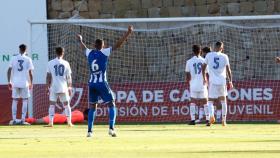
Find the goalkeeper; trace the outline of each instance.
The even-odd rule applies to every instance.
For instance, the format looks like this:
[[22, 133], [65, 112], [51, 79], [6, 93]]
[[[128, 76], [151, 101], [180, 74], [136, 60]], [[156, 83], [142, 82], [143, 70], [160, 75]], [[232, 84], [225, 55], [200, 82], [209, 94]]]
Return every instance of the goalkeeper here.
[[90, 78], [88, 83], [89, 85], [89, 102], [88, 125], [88, 132], [87, 137], [92, 137], [92, 129], [94, 121], [98, 101], [98, 97], [101, 97], [104, 102], [108, 105], [109, 109], [109, 133], [112, 137], [116, 137], [116, 133], [114, 129], [116, 114], [115, 104], [112, 92], [107, 81], [106, 71], [107, 69], [108, 59], [112, 51], [118, 49], [127, 39], [132, 32], [134, 27], [129, 26], [127, 32], [117, 42], [113, 47], [105, 48], [104, 45], [104, 41], [101, 39], [96, 39], [94, 45], [95, 49], [88, 49], [86, 45], [83, 43], [81, 35], [77, 35], [82, 50], [87, 58], [90, 71]]

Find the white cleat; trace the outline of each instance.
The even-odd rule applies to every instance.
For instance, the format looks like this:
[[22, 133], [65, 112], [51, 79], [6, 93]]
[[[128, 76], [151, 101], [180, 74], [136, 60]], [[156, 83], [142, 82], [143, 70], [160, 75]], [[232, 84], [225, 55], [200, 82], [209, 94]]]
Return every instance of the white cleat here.
[[45, 125], [44, 127], [53, 127], [55, 125], [51, 124], [47, 124], [49, 125]]
[[21, 120], [20, 125], [30, 125], [28, 122], [22, 121]]
[[88, 132], [87, 135], [87, 137], [92, 137], [93, 136], [92, 132]]
[[115, 130], [111, 129], [109, 129], [109, 135], [113, 137], [117, 137]]
[[9, 123], [9, 125], [17, 125], [17, 122], [15, 120], [11, 120]]
[[75, 126], [71, 123], [67, 125], [69, 126], [67, 127], [71, 127]]
[[222, 126], [227, 126], [227, 125], [226, 121], [222, 120]]

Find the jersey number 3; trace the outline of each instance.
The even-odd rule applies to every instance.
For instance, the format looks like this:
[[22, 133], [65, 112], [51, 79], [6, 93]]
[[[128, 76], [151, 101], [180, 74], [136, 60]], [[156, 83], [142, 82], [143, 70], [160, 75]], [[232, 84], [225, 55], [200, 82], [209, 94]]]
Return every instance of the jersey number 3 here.
[[65, 67], [64, 65], [56, 65], [54, 66], [55, 70], [55, 75], [58, 76], [63, 76], [64, 75]]
[[92, 71], [98, 71], [99, 69], [99, 65], [95, 62], [98, 60], [93, 60], [91, 65]]
[[18, 60], [18, 62], [19, 66], [18, 71], [22, 71], [23, 70], [23, 66], [24, 60]]

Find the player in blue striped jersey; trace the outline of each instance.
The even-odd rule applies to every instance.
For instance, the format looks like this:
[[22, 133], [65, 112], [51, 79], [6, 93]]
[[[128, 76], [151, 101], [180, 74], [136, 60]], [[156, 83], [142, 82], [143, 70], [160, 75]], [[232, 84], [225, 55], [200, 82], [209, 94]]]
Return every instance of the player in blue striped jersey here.
[[121, 37], [113, 47], [105, 48], [104, 45], [104, 41], [101, 39], [97, 39], [94, 44], [95, 48], [89, 50], [83, 42], [81, 35], [77, 35], [79, 41], [81, 45], [81, 47], [87, 58], [90, 70], [89, 89], [89, 104], [90, 104], [88, 116], [88, 132], [87, 137], [92, 137], [92, 130], [98, 101], [98, 97], [101, 97], [104, 102], [108, 105], [109, 109], [109, 133], [112, 137], [116, 137], [116, 133], [114, 129], [116, 114], [115, 104], [112, 92], [107, 81], [106, 71], [107, 69], [108, 59], [112, 51], [118, 49], [127, 39], [132, 32], [134, 27], [129, 26], [127, 31], [122, 38]]

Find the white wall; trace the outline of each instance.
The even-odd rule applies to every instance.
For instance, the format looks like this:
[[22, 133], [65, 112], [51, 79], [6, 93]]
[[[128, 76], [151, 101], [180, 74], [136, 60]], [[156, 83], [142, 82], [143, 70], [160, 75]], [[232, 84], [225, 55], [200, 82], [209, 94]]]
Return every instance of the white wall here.
[[[31, 45], [30, 40], [30, 25], [28, 21], [37, 20], [45, 20], [47, 16], [46, 12], [46, 0], [1, 0], [0, 11], [0, 24], [1, 22], [0, 33], [0, 85], [4, 85], [7, 84], [6, 72], [8, 68], [8, 64], [13, 54], [18, 54], [18, 46], [23, 43], [28, 45], [28, 53], [30, 57], [33, 57], [34, 67], [35, 65], [34, 76], [34, 84], [40, 84], [45, 82], [45, 78], [46, 64], [48, 60], [47, 40], [46, 27], [36, 28], [37, 38], [36, 46]], [[36, 39], [33, 38], [33, 43]], [[32, 46], [32, 51], [30, 50]]]

